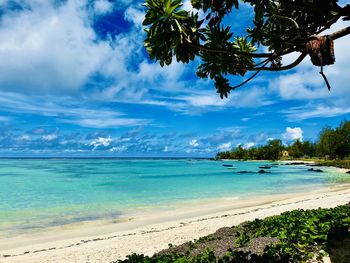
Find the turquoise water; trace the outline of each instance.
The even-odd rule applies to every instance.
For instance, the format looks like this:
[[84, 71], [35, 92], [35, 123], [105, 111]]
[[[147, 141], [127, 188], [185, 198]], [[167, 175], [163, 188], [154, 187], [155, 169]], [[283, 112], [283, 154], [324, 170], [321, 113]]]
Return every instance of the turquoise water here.
[[[106, 159], [62, 159], [54, 160], [46, 159], [26, 160], [12, 159], [10, 160], [0, 160], [0, 235], [11, 235], [76, 222], [103, 219], [117, 219], [128, 213], [145, 209], [162, 208], [201, 199], [228, 197], [244, 198], [256, 195], [263, 195], [289, 193], [319, 188], [336, 184], [350, 182], [349, 175], [337, 173], [335, 169], [329, 168], [324, 168], [324, 173], [307, 172], [308, 166], [294, 166], [279, 165], [270, 169], [270, 174], [258, 174], [259, 167], [267, 162], [221, 162], [206, 160], [198, 160], [180, 159], [176, 160]], [[238, 169], [229, 169], [221, 165], [231, 163]], [[241, 174], [237, 171], [250, 171], [253, 173]]]

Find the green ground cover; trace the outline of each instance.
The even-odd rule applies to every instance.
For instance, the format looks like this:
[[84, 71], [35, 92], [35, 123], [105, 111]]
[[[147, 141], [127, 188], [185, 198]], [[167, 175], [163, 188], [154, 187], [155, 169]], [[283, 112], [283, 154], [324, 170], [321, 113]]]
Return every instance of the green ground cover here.
[[[328, 209], [298, 210], [286, 212], [276, 216], [268, 217], [262, 220], [257, 219], [231, 228], [225, 228], [219, 229], [216, 233], [179, 246], [175, 246], [169, 245], [169, 248], [161, 252], [150, 257], [142, 255], [133, 254], [128, 256], [126, 260], [115, 261], [121, 263], [132, 263], [136, 262], [155, 263], [169, 262], [185, 263], [234, 262], [311, 262], [322, 262], [322, 258], [327, 255], [336, 256], [339, 262], [344, 262], [348, 259], [350, 248], [344, 248], [344, 242], [349, 241], [350, 219], [350, 204]], [[338, 248], [336, 255], [331, 252]], [[341, 251], [338, 244], [340, 243]], [[350, 242], [347, 243], [349, 247]]]

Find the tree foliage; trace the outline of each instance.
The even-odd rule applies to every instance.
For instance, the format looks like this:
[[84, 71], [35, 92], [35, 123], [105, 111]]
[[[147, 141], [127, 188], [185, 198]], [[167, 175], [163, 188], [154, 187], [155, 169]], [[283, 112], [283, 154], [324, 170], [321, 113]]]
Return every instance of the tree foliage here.
[[317, 155], [324, 157], [328, 157], [332, 159], [338, 158], [342, 159], [345, 157], [350, 156], [350, 121], [344, 121], [340, 126], [335, 129], [328, 127], [324, 128], [321, 132], [319, 138], [319, 142], [317, 146]]
[[316, 150], [316, 146], [315, 144], [308, 141], [306, 141], [296, 140], [295, 142], [288, 147], [287, 148], [286, 150], [288, 151], [289, 155], [295, 158], [310, 157], [315, 156]]
[[[342, 7], [338, 5], [337, 0], [222, 0], [191, 0], [192, 6], [203, 13], [205, 18], [200, 20], [197, 12], [190, 12], [182, 10], [182, 0], [146, 0], [145, 4], [147, 11], [143, 24], [147, 33], [145, 41], [145, 46], [150, 58], [159, 61], [161, 66], [172, 64], [173, 57], [179, 62], [188, 63], [198, 57], [202, 60], [197, 70], [198, 77], [214, 79], [217, 91], [221, 97], [227, 97], [229, 92], [245, 83], [257, 75], [261, 70], [274, 71], [288, 70], [298, 65], [307, 55], [307, 43], [342, 18], [346, 20], [350, 18], [350, 5]], [[224, 19], [226, 18], [236, 23], [235, 12], [244, 3], [252, 6], [254, 13], [253, 26], [246, 29], [246, 35], [242, 36], [235, 35], [230, 26], [225, 26]], [[248, 71], [256, 72], [247, 81], [233, 87], [228, 80], [229, 75], [245, 76]], [[299, 57], [292, 63], [288, 65], [283, 65], [282, 56], [296, 52], [300, 53]], [[334, 40], [350, 33], [350, 27], [330, 34]], [[269, 51], [266, 53], [256, 53], [258, 49], [264, 47]]]
[[218, 153], [216, 157], [219, 159], [240, 159], [263, 160], [276, 160], [280, 158], [283, 151], [287, 151], [289, 153], [289, 157], [295, 158], [312, 157], [318, 157], [332, 159], [342, 159], [346, 157], [350, 157], [350, 121], [344, 121], [335, 129], [328, 127], [323, 128], [316, 143], [308, 141], [295, 140], [294, 142], [289, 145], [282, 145], [281, 140], [271, 140], [265, 145], [245, 149], [240, 145], [229, 151]]
[[233, 149], [230, 151], [219, 153], [217, 157], [221, 159], [240, 159], [263, 160], [278, 160], [281, 156], [284, 149], [281, 140], [270, 140], [267, 144], [259, 147], [254, 147], [247, 149], [248, 148], [243, 148], [242, 145], [238, 145], [237, 148]]

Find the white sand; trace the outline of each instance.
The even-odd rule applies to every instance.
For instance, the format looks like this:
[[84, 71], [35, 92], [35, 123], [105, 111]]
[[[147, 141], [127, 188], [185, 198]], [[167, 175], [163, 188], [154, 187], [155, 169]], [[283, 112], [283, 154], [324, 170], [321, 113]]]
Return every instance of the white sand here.
[[338, 172], [343, 173], [345, 173], [350, 172], [350, 169], [342, 168], [335, 168]]
[[279, 214], [285, 211], [301, 208], [308, 209], [321, 207], [326, 208], [338, 206], [350, 202], [350, 185], [345, 186], [329, 189], [325, 189], [314, 192], [289, 195], [277, 195], [261, 198], [245, 200], [219, 200], [213, 203], [182, 207], [169, 211], [159, 211], [142, 215], [136, 215], [133, 220], [121, 223], [101, 222], [90, 223], [52, 229], [46, 232], [38, 233], [12, 238], [6, 238], [0, 239], [0, 263], [13, 262], [107, 262], [123, 258], [132, 252], [143, 253], [149, 255], [168, 247], [169, 242], [175, 245], [210, 234], [222, 227], [236, 225], [244, 221]]

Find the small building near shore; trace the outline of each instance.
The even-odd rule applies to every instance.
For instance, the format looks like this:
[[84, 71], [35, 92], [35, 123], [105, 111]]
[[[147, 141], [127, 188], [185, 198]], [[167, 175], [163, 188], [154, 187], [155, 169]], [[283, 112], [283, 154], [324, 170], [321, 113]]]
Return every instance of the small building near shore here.
[[282, 152], [282, 157], [285, 158], [289, 157], [289, 152], [285, 150], [283, 151]]

